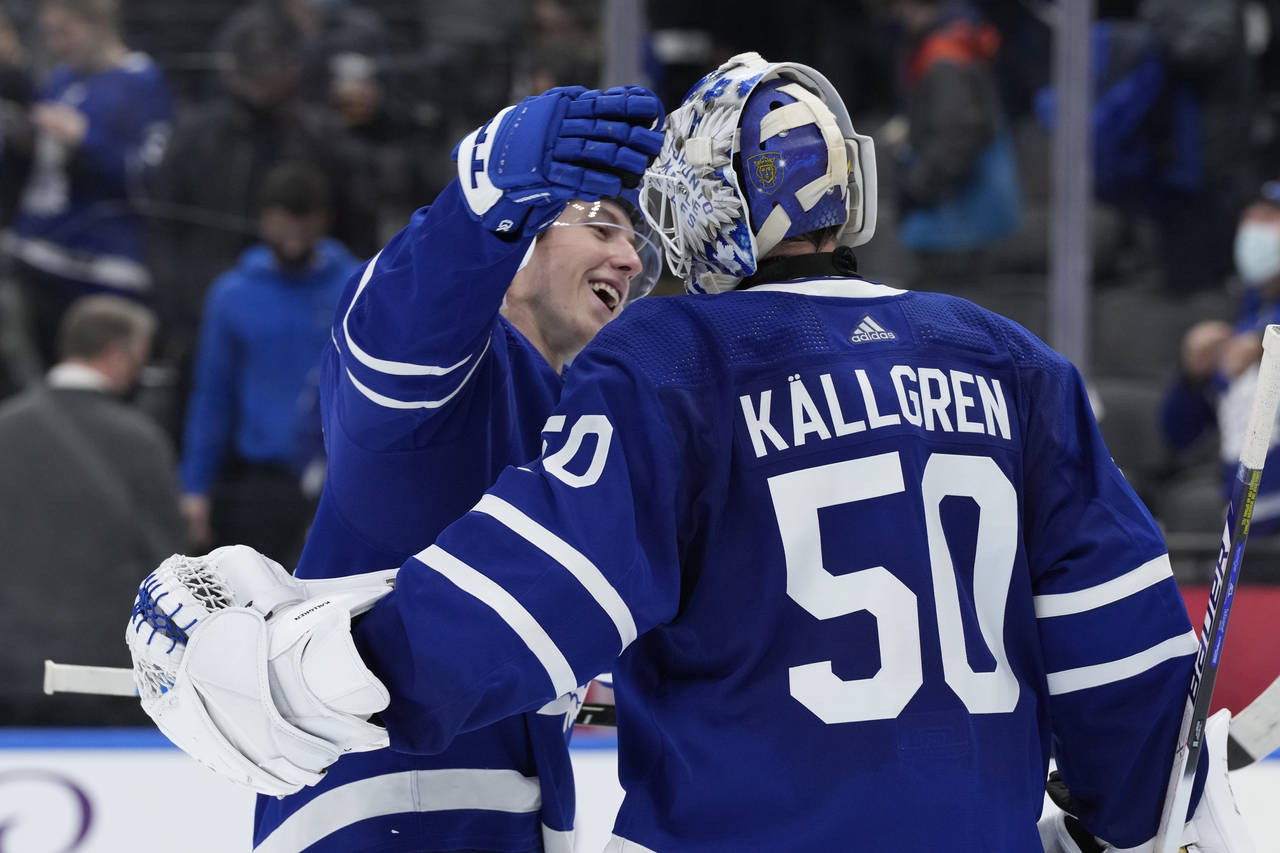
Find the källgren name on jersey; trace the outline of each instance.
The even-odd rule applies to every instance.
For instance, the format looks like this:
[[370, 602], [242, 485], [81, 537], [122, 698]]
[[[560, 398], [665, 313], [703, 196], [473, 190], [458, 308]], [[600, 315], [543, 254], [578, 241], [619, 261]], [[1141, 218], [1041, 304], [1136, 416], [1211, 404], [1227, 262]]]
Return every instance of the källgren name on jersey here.
[[888, 381], [873, 382], [865, 369], [855, 369], [851, 373], [791, 374], [785, 387], [740, 396], [746, 430], [757, 458], [820, 440], [905, 424], [929, 431], [971, 433], [1011, 439], [1008, 405], [999, 381], [978, 373], [897, 364], [888, 369]]

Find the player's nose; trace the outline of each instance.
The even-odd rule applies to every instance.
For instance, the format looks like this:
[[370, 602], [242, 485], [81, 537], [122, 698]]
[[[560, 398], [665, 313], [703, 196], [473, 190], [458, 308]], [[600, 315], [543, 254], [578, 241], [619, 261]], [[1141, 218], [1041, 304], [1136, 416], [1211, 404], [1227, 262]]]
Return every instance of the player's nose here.
[[642, 271], [642, 262], [636, 249], [631, 243], [623, 241], [614, 253], [611, 259], [612, 266], [627, 277], [628, 282]]

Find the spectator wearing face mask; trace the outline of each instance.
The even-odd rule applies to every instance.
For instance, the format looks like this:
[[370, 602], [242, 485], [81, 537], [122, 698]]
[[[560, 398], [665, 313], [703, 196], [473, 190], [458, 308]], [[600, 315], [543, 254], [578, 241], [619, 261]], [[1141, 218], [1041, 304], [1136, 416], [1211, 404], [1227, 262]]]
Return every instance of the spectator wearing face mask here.
[[300, 485], [298, 441], [309, 431], [299, 419], [316, 414], [305, 405], [341, 290], [359, 263], [341, 243], [326, 236], [332, 220], [331, 188], [324, 174], [308, 163], [287, 162], [271, 170], [264, 181], [259, 218], [261, 241], [244, 251], [237, 265], [214, 281], [207, 297], [196, 355], [194, 385], [186, 416], [180, 473], [183, 487], [182, 509], [191, 542], [205, 547], [247, 542], [292, 566], [315, 507]]
[[[1240, 216], [1234, 240], [1234, 265], [1243, 290], [1235, 325], [1214, 319], [1197, 323], [1183, 336], [1178, 376], [1166, 391], [1161, 420], [1167, 438], [1175, 451], [1188, 447], [1208, 429], [1216, 426], [1220, 436], [1219, 452], [1226, 486], [1232, 481], [1256, 384], [1262, 349], [1262, 332], [1268, 324], [1280, 323], [1280, 180], [1266, 181]], [[1280, 478], [1263, 479], [1255, 505], [1251, 530], [1256, 533], [1280, 533]], [[1273, 434], [1269, 461], [1275, 455], [1280, 433]]]

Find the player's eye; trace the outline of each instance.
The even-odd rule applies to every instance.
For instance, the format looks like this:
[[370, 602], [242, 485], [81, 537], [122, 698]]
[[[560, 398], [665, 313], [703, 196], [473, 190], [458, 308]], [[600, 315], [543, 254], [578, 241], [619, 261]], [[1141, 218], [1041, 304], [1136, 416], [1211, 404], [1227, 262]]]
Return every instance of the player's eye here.
[[613, 236], [611, 232], [615, 230], [607, 226], [597, 224], [590, 226], [593, 232], [601, 239], [607, 241]]

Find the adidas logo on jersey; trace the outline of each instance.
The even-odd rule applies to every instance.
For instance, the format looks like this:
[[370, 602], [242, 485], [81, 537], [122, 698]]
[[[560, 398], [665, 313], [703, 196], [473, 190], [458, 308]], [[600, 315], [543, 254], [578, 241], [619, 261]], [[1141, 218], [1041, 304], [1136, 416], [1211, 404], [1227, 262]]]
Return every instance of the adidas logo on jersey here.
[[880, 326], [870, 315], [866, 315], [851, 334], [850, 339], [852, 343], [862, 343], [876, 341], [896, 340], [896, 335]]

